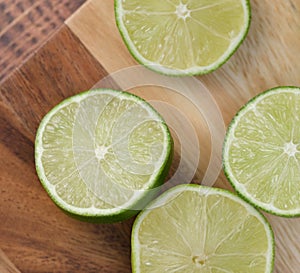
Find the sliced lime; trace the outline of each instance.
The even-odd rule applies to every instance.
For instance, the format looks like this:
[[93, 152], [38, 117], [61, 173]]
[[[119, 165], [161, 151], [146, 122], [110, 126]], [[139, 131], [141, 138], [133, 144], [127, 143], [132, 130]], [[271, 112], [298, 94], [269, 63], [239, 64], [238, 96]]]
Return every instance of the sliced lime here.
[[294, 87], [278, 87], [260, 94], [248, 102], [236, 115], [229, 126], [224, 146], [223, 160], [225, 172], [229, 180], [237, 191], [246, 199], [258, 207], [268, 212], [287, 217], [300, 215], [300, 132], [298, 124], [300, 119], [300, 88]]
[[49, 112], [42, 121], [37, 132], [35, 150], [36, 167], [38, 175], [43, 185], [55, 203], [66, 212], [83, 220], [109, 222], [118, 221], [128, 218], [144, 206], [148, 195], [152, 193], [151, 189], [163, 183], [171, 161], [172, 140], [167, 126], [159, 114], [145, 101], [129, 93], [105, 89], [100, 89], [79, 94], [65, 100]]
[[264, 217], [253, 207], [239, 197], [227, 191], [219, 189], [190, 184], [177, 186], [166, 192], [150, 204], [150, 209], [145, 209], [137, 218], [134, 224], [132, 234], [132, 264], [133, 272], [140, 273], [180, 272], [185, 273], [215, 273], [232, 272], [271, 273], [273, 268], [274, 244], [273, 233], [270, 226]]
[[167, 0], [163, 1], [159, 0], [115, 0], [115, 9], [116, 21], [121, 34], [129, 50], [136, 60], [154, 70], [169, 75], [187, 75], [202, 74], [210, 72], [222, 65], [233, 54], [244, 39], [247, 33], [250, 23], [250, 5], [248, 0]]

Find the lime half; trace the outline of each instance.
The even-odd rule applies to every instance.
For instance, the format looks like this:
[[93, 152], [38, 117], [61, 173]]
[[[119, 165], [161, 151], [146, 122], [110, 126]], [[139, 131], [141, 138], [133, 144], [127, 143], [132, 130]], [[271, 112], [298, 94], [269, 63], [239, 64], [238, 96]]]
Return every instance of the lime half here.
[[131, 53], [138, 62], [158, 72], [169, 75], [191, 75], [208, 73], [216, 69], [228, 60], [242, 42], [247, 34], [251, 18], [250, 5], [248, 0], [139, 0], [115, 0], [115, 13], [117, 25], [125, 43]]
[[226, 174], [229, 180], [237, 191], [247, 200], [258, 207], [268, 212], [282, 216], [290, 217], [300, 215], [300, 129], [299, 125], [300, 117], [300, 88], [294, 87], [278, 87], [260, 94], [248, 102], [236, 115], [229, 126], [225, 141], [223, 154], [224, 168]]
[[262, 273], [271, 273], [273, 268], [274, 246], [273, 233], [270, 226], [264, 217], [253, 207], [239, 197], [227, 191], [219, 189], [190, 184], [177, 186], [166, 192], [154, 201], [151, 205], [152, 209], [144, 210], [137, 218], [134, 224], [132, 234], [132, 267], [134, 273], [159, 273], [163, 272], [200, 273], [221, 273], [225, 272]]
[[80, 219], [98, 222], [113, 222], [125, 219], [133, 215], [147, 203], [155, 191], [151, 189], [156, 187], [163, 183], [171, 162], [172, 140], [167, 126], [161, 117], [147, 102], [129, 93], [105, 89], [100, 89], [82, 93], [66, 99], [53, 109], [43, 118], [37, 133], [35, 147], [35, 156], [37, 173], [45, 189], [56, 204], [66, 212]]

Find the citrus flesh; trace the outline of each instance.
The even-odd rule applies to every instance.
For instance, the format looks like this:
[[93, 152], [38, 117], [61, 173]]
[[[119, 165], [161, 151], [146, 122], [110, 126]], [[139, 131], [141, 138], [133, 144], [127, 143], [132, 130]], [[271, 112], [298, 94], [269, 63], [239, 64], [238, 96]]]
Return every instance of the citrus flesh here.
[[176, 272], [189, 273], [215, 273], [232, 272], [255, 273], [272, 272], [274, 249], [273, 233], [266, 219], [252, 206], [239, 197], [225, 190], [189, 184], [177, 186], [166, 192], [150, 204], [150, 209], [146, 209], [140, 213], [134, 224], [132, 234], [132, 264], [133, 272], [146, 273]]
[[223, 159], [225, 172], [229, 180], [237, 191], [246, 199], [253, 204], [268, 212], [287, 217], [300, 215], [300, 131], [298, 126], [300, 118], [300, 89], [296, 87], [278, 87], [267, 91], [257, 96], [248, 102], [236, 115], [229, 126], [224, 145]]
[[115, 0], [115, 11], [117, 24], [121, 34], [129, 50], [138, 61], [152, 69], [165, 74], [174, 75], [185, 75], [204, 74], [216, 69], [228, 59], [234, 52], [246, 36], [250, 22], [250, 6], [248, 0], [168, 0], [164, 1], [156, 0]]
[[172, 140], [167, 126], [161, 117], [147, 102], [129, 93], [106, 89], [100, 89], [81, 93], [65, 100], [51, 110], [43, 119], [37, 132], [35, 150], [36, 167], [40, 180], [54, 202], [66, 212], [84, 220], [104, 221], [112, 222], [126, 219], [143, 207], [135, 207], [147, 194], [150, 189], [162, 184], [170, 165], [171, 157]]

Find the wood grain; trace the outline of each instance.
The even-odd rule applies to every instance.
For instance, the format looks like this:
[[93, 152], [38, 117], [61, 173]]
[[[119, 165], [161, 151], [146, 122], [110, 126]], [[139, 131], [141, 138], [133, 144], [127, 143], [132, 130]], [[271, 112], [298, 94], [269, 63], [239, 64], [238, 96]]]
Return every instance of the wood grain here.
[[[0, 220], [0, 247], [16, 268], [25, 273], [56, 272], [123, 272], [131, 272], [130, 261], [130, 235], [133, 219], [122, 223], [107, 225], [98, 225], [79, 222], [63, 214], [52, 202], [38, 181], [34, 164], [34, 140], [37, 127], [43, 116], [56, 104], [67, 97], [97, 85], [107, 76], [137, 64], [126, 48], [119, 34], [114, 19], [113, 0], [90, 0], [85, 3], [66, 23], [61, 29], [57, 29], [58, 25], [41, 34], [43, 26], [37, 25], [29, 31], [30, 35], [36, 35], [36, 27], [40, 29], [41, 40], [48, 41], [26, 62], [3, 80], [0, 85]], [[212, 74], [196, 78], [208, 88], [222, 114], [226, 126], [237, 110], [251, 97], [268, 88], [278, 85], [300, 85], [300, 65], [298, 59], [300, 44], [300, 0], [282, 1], [252, 0], [252, 23], [248, 37], [230, 61]], [[169, 103], [185, 114], [196, 130], [201, 144], [201, 157], [193, 182], [201, 182], [207, 168], [211, 150], [210, 132], [205, 119], [188, 97], [178, 96], [163, 87], [153, 88], [136, 87], [129, 90], [149, 100], [154, 99]], [[299, 272], [300, 254], [298, 240], [300, 233], [300, 219], [284, 219], [266, 214], [274, 229], [276, 238], [276, 258], [275, 273], [289, 272], [295, 273]], [[18, 22], [11, 18], [20, 16], [20, 22], [33, 11], [33, 18], [39, 4], [50, 5], [47, 0], [1, 1], [0, 8], [6, 15], [0, 18], [1, 26], [7, 27], [5, 33], [12, 33], [6, 41], [20, 40], [18, 47], [28, 48], [26, 35], [12, 29]], [[52, 0], [53, 10], [61, 9], [55, 20], [61, 24], [65, 1]], [[6, 55], [15, 56], [8, 47], [13, 45], [9, 42], [4, 53], [0, 50], [0, 66], [4, 55], [6, 62], [4, 74], [9, 72]], [[176, 139], [175, 146], [175, 158], [172, 168], [173, 173], [180, 159], [180, 144]], [[231, 189], [222, 171], [215, 186]], [[7, 3], [20, 6], [20, 2], [31, 11], [24, 15], [22, 9], [11, 9]], [[122, 86], [122, 82], [110, 81], [107, 86]], [[42, 17], [52, 13], [51, 8], [44, 7], [46, 11]], [[43, 19], [35, 19], [27, 27], [36, 22], [43, 24]], [[11, 60], [24, 60], [22, 55]], [[217, 137], [222, 142], [223, 136], [221, 132]], [[221, 158], [212, 163], [217, 166]], [[82, 3], [76, 0], [74, 5]], [[46, 36], [54, 31], [51, 37]], [[5, 264], [0, 259], [0, 265]], [[221, 151], [217, 151], [220, 158]], [[15, 12], [14, 16], [8, 14]]]
[[3, 273], [20, 273], [20, 272], [14, 265], [7, 257], [1, 249], [0, 250], [0, 272]]
[[62, 25], [65, 19], [77, 9], [78, 9], [85, 0], [0, 0], [0, 83], [11, 72], [34, 53], [40, 46], [44, 44], [55, 31]]
[[[252, 10], [252, 21], [249, 33], [245, 41], [229, 62], [213, 73], [198, 78], [209, 90], [213, 96], [223, 116], [225, 124], [228, 124], [238, 109], [244, 105], [253, 96], [267, 89], [280, 85], [291, 85], [300, 86], [300, 64], [297, 59], [300, 53], [300, 0], [292, 1], [286, 1], [274, 0], [271, 5], [269, 1], [251, 0]], [[107, 1], [101, 4], [96, 1], [88, 1], [80, 11], [68, 19], [66, 23], [95, 57], [110, 74], [120, 70], [137, 64], [126, 48], [118, 32], [114, 19], [113, 1]], [[284, 219], [266, 214], [274, 229], [276, 240], [276, 259], [275, 272], [291, 272], [295, 273], [299, 271], [300, 257], [300, 248], [297, 240], [300, 236], [300, 219]], [[220, 174], [215, 186], [231, 189], [223, 173]], [[180, 107], [181, 100], [161, 92], [161, 99], [165, 96], [176, 105]], [[183, 105], [180, 109], [191, 116], [195, 116], [190, 107]], [[197, 172], [194, 181], [201, 181], [203, 172]], [[208, 161], [209, 156], [208, 149], [200, 155]], [[198, 133], [202, 133], [198, 123]], [[208, 143], [204, 140], [204, 146]]]
[[27, 273], [56, 272], [111, 272], [110, 265], [114, 264], [115, 272], [130, 272], [129, 256], [130, 250], [130, 231], [131, 221], [113, 225], [93, 225], [76, 221], [63, 214], [50, 200], [41, 186], [36, 175], [34, 163], [34, 140], [37, 127], [44, 114], [60, 101], [73, 94], [88, 89], [101, 78], [106, 76], [106, 72], [102, 67], [89, 53], [69, 29], [65, 26], [31, 59], [2, 84], [0, 90], [0, 190], [1, 194], [0, 203], [0, 245], [4, 252], [21, 272]]

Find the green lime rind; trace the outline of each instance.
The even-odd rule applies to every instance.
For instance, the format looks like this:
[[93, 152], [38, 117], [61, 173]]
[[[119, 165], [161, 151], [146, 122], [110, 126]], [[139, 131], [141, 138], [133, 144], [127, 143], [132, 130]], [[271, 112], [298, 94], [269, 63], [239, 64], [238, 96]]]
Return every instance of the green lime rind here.
[[272, 273], [274, 269], [275, 259], [275, 238], [274, 233], [272, 227], [265, 216], [255, 207], [250, 204], [238, 195], [230, 191], [224, 189], [204, 186], [196, 184], [182, 184], [174, 187], [168, 190], [152, 201], [151, 201], [143, 211], [139, 213], [134, 222], [132, 229], [131, 243], [132, 247], [131, 252], [131, 257], [132, 273], [144, 273], [139, 270], [138, 262], [139, 260], [139, 254], [136, 246], [140, 244], [136, 240], [139, 229], [140, 222], [145, 218], [149, 211], [153, 208], [159, 207], [164, 205], [164, 201], [172, 199], [172, 196], [176, 196], [178, 194], [187, 190], [202, 192], [205, 194], [209, 193], [218, 194], [228, 197], [230, 199], [235, 201], [245, 207], [252, 215], [257, 217], [263, 225], [264, 225], [269, 244], [268, 243], [267, 261], [266, 265], [267, 269], [264, 273]]
[[115, 213], [107, 214], [98, 214], [84, 213], [80, 214], [74, 210], [70, 210], [64, 206], [64, 204], [59, 201], [48, 188], [43, 178], [41, 178], [41, 172], [40, 168], [36, 167], [37, 173], [43, 187], [51, 199], [54, 203], [62, 212], [71, 217], [75, 219], [83, 222], [96, 223], [100, 223], [105, 224], [121, 222], [129, 219], [135, 216], [140, 212], [142, 207], [144, 207], [156, 197], [159, 192], [159, 188], [164, 182], [168, 174], [170, 167], [172, 163], [173, 153], [173, 141], [171, 141], [172, 148], [169, 156], [165, 163], [162, 167], [162, 171], [158, 174], [158, 178], [151, 188], [149, 188], [150, 192], [145, 191], [144, 195], [140, 196], [139, 200], [126, 209], [121, 209]]
[[[43, 187], [57, 207], [59, 207], [63, 212], [72, 217], [82, 221], [97, 223], [111, 223], [123, 221], [130, 218], [135, 215], [152, 200], [159, 189], [159, 186], [163, 184], [165, 179], [168, 174], [172, 161], [173, 153], [173, 140], [167, 125], [159, 113], [148, 103], [143, 99], [131, 93], [109, 89], [96, 89], [79, 93], [62, 101], [47, 113], [42, 120], [37, 130], [35, 142], [35, 157], [36, 171], [39, 179]], [[42, 139], [43, 131], [50, 118], [60, 109], [73, 102], [79, 102], [86, 97], [101, 92], [119, 94], [123, 96], [129, 97], [141, 103], [153, 112], [161, 123], [167, 136], [166, 139], [166, 156], [160, 167], [157, 171], [150, 184], [148, 183], [147, 188], [142, 189], [139, 193], [138, 197], [127, 207], [123, 208], [103, 209], [90, 210], [89, 208], [83, 209], [68, 204], [57, 195], [54, 190], [51, 190], [51, 187], [45, 175], [41, 161]]]
[[222, 159], [223, 163], [223, 168], [225, 176], [239, 196], [252, 205], [258, 209], [260, 209], [268, 213], [278, 216], [287, 218], [300, 217], [300, 207], [295, 210], [282, 210], [275, 208], [270, 208], [269, 204], [266, 204], [256, 200], [254, 197], [242, 191], [239, 186], [238, 183], [232, 175], [228, 164], [227, 154], [226, 150], [228, 149], [229, 137], [235, 125], [244, 112], [247, 112], [248, 108], [255, 104], [257, 100], [261, 99], [266, 95], [273, 93], [276, 93], [281, 90], [300, 91], [300, 88], [295, 86], [277, 86], [279, 87], [274, 87], [266, 90], [260, 93], [252, 98], [244, 105], [238, 110], [236, 114], [231, 121], [228, 126], [223, 145]]
[[243, 33], [241, 35], [239, 40], [236, 44], [228, 53], [223, 55], [218, 61], [209, 66], [200, 67], [200, 66], [196, 69], [177, 70], [170, 68], [165, 67], [161, 65], [150, 62], [145, 59], [138, 54], [138, 50], [136, 50], [134, 46], [131, 46], [130, 39], [124, 26], [123, 28], [120, 8], [122, 0], [114, 0], [114, 6], [115, 18], [116, 24], [125, 45], [132, 56], [138, 63], [148, 68], [149, 69], [162, 75], [177, 77], [191, 76], [204, 75], [213, 72], [225, 64], [231, 58], [241, 45], [244, 41], [249, 31], [251, 23], [252, 15], [250, 0], [243, 0], [245, 3], [245, 9], [247, 13], [248, 20]]

